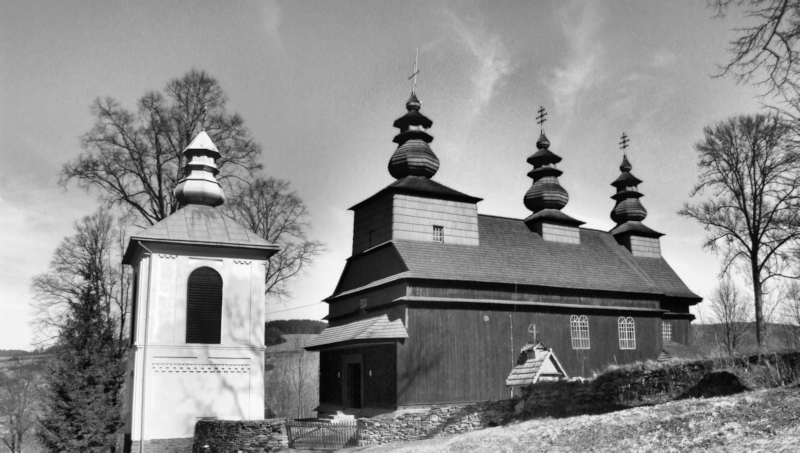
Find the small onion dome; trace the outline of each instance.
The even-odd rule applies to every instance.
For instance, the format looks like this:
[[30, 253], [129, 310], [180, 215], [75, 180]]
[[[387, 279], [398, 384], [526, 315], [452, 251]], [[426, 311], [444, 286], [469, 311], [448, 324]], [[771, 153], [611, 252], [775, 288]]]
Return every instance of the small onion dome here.
[[183, 152], [187, 160], [187, 164], [184, 168], [185, 177], [181, 179], [175, 189], [175, 196], [180, 205], [197, 204], [215, 207], [221, 205], [226, 201], [223, 189], [215, 177], [219, 172], [215, 162], [221, 155], [211, 139], [205, 131], [201, 131], [186, 148]]
[[537, 142], [537, 151], [526, 160], [535, 167], [528, 174], [534, 181], [524, 198], [524, 204], [529, 210], [536, 212], [546, 209], [560, 210], [566, 205], [569, 199], [568, 193], [559, 183], [557, 178], [563, 174], [555, 165], [563, 159], [549, 150], [550, 142], [542, 132]]
[[431, 149], [429, 145], [434, 139], [426, 130], [432, 126], [432, 121], [420, 113], [421, 103], [413, 92], [406, 104], [408, 113], [394, 122], [394, 126], [400, 129], [400, 133], [395, 136], [393, 140], [398, 146], [391, 158], [388, 167], [390, 173], [394, 178], [399, 179], [409, 176], [421, 176], [429, 178], [433, 177], [440, 167], [438, 158]]
[[611, 219], [619, 225], [629, 221], [640, 222], [646, 218], [647, 212], [639, 200], [643, 196], [638, 190], [638, 186], [642, 181], [630, 173], [632, 166], [625, 155], [619, 168], [622, 173], [611, 185], [617, 189], [616, 193], [611, 197], [617, 202], [611, 213]]

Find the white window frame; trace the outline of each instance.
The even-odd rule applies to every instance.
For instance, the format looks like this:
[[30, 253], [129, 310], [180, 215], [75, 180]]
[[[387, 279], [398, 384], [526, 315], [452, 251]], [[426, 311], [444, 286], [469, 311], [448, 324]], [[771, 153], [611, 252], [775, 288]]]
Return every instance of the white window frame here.
[[627, 350], [636, 350], [635, 328], [635, 324], [632, 317], [620, 317], [618, 320], [619, 342], [620, 349]]
[[442, 243], [444, 243], [444, 228], [443, 226], [433, 225], [433, 242]]
[[577, 315], [572, 315], [570, 319], [570, 327], [572, 343], [572, 349], [590, 349], [589, 325], [587, 316], [583, 315], [579, 316]]
[[662, 340], [665, 341], [672, 341], [672, 326], [670, 322], [668, 321], [662, 321]]

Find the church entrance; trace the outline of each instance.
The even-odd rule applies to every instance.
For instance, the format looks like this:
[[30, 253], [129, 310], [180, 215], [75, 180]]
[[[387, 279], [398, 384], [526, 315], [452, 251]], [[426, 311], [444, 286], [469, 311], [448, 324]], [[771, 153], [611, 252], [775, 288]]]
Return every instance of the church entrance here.
[[362, 360], [361, 353], [357, 355], [347, 356], [343, 357], [343, 378], [342, 382], [343, 406], [347, 408], [356, 408], [360, 409], [362, 406], [362, 394], [363, 390], [362, 381]]

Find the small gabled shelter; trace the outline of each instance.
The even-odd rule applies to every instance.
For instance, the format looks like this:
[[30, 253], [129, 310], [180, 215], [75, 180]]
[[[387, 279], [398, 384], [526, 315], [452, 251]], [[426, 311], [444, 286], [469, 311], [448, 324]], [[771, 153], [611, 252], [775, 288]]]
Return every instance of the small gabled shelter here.
[[542, 381], [557, 381], [569, 378], [552, 350], [546, 347], [541, 341], [535, 344], [529, 342], [521, 349], [521, 353], [516, 366], [513, 368], [506, 381], [506, 387], [521, 387], [530, 385]]

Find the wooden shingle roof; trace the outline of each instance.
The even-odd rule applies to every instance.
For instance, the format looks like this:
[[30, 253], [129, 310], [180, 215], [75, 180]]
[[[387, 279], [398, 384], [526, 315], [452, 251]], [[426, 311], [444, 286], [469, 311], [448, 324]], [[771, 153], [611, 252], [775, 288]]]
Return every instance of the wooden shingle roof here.
[[138, 233], [131, 236], [127, 250], [122, 262], [128, 264], [132, 258], [135, 242], [139, 240], [161, 242], [213, 245], [220, 246], [234, 246], [240, 248], [247, 248], [277, 251], [280, 247], [267, 241], [212, 206], [189, 204], [161, 221]]
[[408, 338], [408, 334], [401, 320], [389, 321], [388, 316], [384, 314], [380, 316], [351, 322], [340, 326], [326, 328], [315, 338], [305, 345], [305, 349], [310, 350], [318, 350], [325, 346], [329, 346], [346, 342], [349, 343], [360, 341], [391, 340], [403, 339]]
[[[407, 278], [513, 284], [570, 289], [660, 295], [701, 300], [697, 295], [690, 291], [663, 258], [637, 258], [616, 242], [611, 233], [589, 229], [580, 229], [580, 244], [569, 244], [546, 241], [527, 227], [523, 220], [479, 215], [480, 246], [468, 246], [443, 243], [394, 240], [391, 244], [398, 252], [408, 270], [404, 273]], [[354, 290], [351, 288], [341, 288], [342, 292]], [[358, 255], [350, 261], [359, 260]]]
[[410, 175], [397, 180], [372, 196], [348, 209], [354, 210], [365, 203], [388, 193], [401, 193], [440, 198], [438, 199], [460, 201], [474, 203], [481, 201], [482, 199], [468, 195], [450, 188], [428, 178], [421, 176], [416, 176]]
[[528, 343], [521, 349], [521, 356], [517, 364], [510, 373], [506, 381], [506, 386], [512, 387], [517, 386], [525, 386], [537, 383], [542, 375], [546, 375], [547, 380], [567, 379], [569, 377], [552, 351], [546, 347], [542, 342], [535, 344]]

